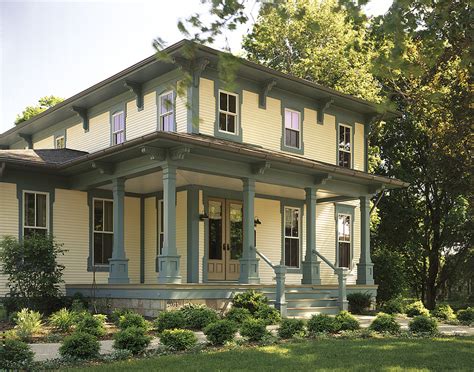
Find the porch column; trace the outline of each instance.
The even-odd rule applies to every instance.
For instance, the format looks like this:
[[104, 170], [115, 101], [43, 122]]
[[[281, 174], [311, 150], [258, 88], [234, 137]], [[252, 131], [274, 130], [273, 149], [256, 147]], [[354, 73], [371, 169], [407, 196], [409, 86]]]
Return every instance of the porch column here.
[[306, 254], [302, 266], [303, 271], [302, 284], [308, 284], [319, 285], [321, 284], [320, 273], [320, 262], [316, 254], [316, 196], [317, 188], [313, 187], [309, 187], [305, 189], [306, 195]]
[[259, 272], [259, 260], [256, 256], [256, 250], [254, 246], [254, 208], [255, 186], [255, 179], [244, 178], [243, 181], [243, 250], [242, 257], [240, 260], [240, 274], [239, 283], [256, 284], [260, 283]]
[[163, 228], [164, 238], [162, 254], [158, 256], [159, 273], [158, 278], [159, 283], [181, 283], [180, 268], [180, 256], [177, 255], [176, 238], [176, 166], [169, 164], [165, 164], [162, 169], [163, 187]]
[[357, 277], [356, 284], [365, 285], [374, 285], [373, 274], [373, 265], [370, 254], [370, 195], [366, 195], [361, 197], [360, 198], [360, 219], [361, 233], [360, 231], [361, 250], [359, 262], [357, 265]]
[[117, 178], [112, 181], [113, 191], [113, 247], [112, 256], [109, 260], [109, 275], [108, 282], [112, 284], [118, 284], [129, 283], [128, 268], [128, 260], [126, 257], [124, 245], [124, 199], [125, 195], [124, 186], [125, 180], [122, 178]]

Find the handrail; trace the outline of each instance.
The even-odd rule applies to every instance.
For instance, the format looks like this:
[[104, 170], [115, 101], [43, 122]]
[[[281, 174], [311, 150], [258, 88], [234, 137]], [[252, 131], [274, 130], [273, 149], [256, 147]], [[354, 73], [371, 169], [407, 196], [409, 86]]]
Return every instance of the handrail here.
[[263, 254], [256, 249], [255, 250], [256, 252], [263, 260], [264, 261], [273, 269], [275, 269], [275, 265], [273, 265], [273, 263]]
[[320, 258], [329, 266], [335, 271], [333, 272], [337, 272], [337, 268], [325, 257], [317, 251], [315, 250], [313, 250], [313, 254], [314, 253]]

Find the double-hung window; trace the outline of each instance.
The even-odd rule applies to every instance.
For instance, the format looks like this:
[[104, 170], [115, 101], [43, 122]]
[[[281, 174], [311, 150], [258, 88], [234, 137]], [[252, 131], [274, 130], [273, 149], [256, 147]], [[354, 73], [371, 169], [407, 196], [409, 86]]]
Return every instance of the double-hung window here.
[[340, 124], [339, 127], [339, 131], [338, 154], [338, 160], [339, 166], [345, 167], [347, 168], [351, 168], [351, 158], [352, 150], [351, 137], [351, 133], [352, 127]]
[[125, 140], [125, 118], [124, 111], [119, 111], [121, 112], [117, 112], [112, 115], [112, 139], [113, 145], [122, 144]]
[[58, 135], [55, 139], [55, 148], [57, 149], [61, 149], [65, 148], [65, 136], [63, 135], [59, 136]]
[[173, 91], [169, 91], [160, 95], [159, 100], [159, 130], [164, 131], [175, 131], [174, 124], [175, 121], [174, 116], [175, 116], [174, 111], [174, 95]]
[[94, 244], [93, 249], [94, 265], [109, 265], [109, 260], [112, 256], [113, 242], [113, 201], [105, 199], [93, 199], [93, 242]]
[[301, 133], [300, 129], [301, 125], [300, 120], [300, 112], [288, 109], [285, 109], [285, 130], [284, 134], [285, 138], [285, 146], [300, 149], [300, 142]]
[[351, 215], [345, 214], [338, 214], [338, 243], [338, 267], [344, 267], [349, 268], [351, 260], [351, 221]]
[[48, 231], [49, 205], [48, 201], [49, 197], [48, 193], [44, 193], [29, 191], [23, 191], [23, 236], [26, 237], [36, 234], [46, 235]]
[[219, 131], [232, 134], [237, 134], [237, 126], [238, 120], [237, 116], [238, 96], [235, 94], [219, 91]]
[[284, 248], [285, 246], [284, 258], [285, 266], [292, 268], [300, 268], [300, 208], [285, 207], [284, 212]]

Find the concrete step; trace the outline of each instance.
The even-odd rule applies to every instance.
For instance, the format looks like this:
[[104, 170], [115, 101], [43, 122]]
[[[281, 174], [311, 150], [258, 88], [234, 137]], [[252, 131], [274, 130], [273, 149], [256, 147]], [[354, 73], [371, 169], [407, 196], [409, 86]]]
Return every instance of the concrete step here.
[[323, 314], [336, 315], [339, 311], [339, 306], [325, 306], [321, 307], [287, 307], [287, 316], [290, 317], [306, 318], [306, 319], [310, 318], [314, 314]]

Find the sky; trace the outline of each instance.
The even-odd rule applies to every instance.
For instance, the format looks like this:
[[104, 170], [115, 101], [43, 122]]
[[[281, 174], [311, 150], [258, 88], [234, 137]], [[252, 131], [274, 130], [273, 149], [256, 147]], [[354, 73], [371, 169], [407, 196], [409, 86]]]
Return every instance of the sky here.
[[[12, 128], [16, 117], [27, 105], [35, 105], [40, 97], [51, 95], [67, 98], [153, 54], [152, 40], [160, 36], [169, 46], [183, 38], [176, 26], [178, 20], [183, 19], [193, 13], [206, 13], [206, 7], [198, 0], [85, 0], [78, 1], [73, 0], [0, 0], [0, 133]], [[233, 52], [239, 52], [241, 37], [251, 29], [251, 22], [228, 35], [226, 40], [220, 39], [213, 46], [220, 49], [227, 44]], [[365, 9], [367, 14], [376, 16], [385, 13], [393, 0], [371, 0]], [[248, 0], [248, 13], [256, 17], [259, 7], [257, 0]]]

